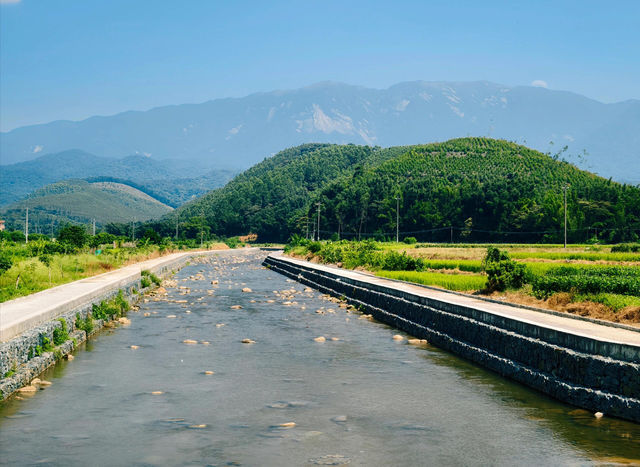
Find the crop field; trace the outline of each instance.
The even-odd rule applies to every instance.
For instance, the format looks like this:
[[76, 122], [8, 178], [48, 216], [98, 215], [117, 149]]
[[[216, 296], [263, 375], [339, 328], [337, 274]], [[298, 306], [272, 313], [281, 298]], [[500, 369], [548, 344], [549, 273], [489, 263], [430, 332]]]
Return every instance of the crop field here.
[[[564, 250], [563, 245], [481, 244], [411, 244], [391, 242], [303, 242], [288, 247], [289, 254], [326, 263], [332, 263], [345, 268], [364, 268], [380, 276], [458, 291], [481, 294], [502, 300], [631, 324], [640, 324], [640, 254], [635, 246], [625, 248], [599, 245], [570, 245]], [[492, 267], [487, 262], [487, 250], [496, 246], [503, 256]]]

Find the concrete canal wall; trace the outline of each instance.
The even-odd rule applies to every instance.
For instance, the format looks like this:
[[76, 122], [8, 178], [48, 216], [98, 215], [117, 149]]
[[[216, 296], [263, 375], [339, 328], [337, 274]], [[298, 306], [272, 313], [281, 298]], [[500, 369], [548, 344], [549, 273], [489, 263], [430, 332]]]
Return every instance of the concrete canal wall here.
[[[84, 342], [88, 336], [84, 331], [75, 329], [76, 314], [85, 319], [92, 309], [93, 304], [112, 298], [122, 291], [128, 302], [134, 302], [139, 298], [141, 290], [141, 272], [146, 270], [160, 277], [167, 277], [178, 270], [195, 257], [236, 252], [239, 250], [210, 250], [202, 251], [177, 253], [131, 265], [114, 271], [73, 282], [0, 304], [0, 400], [4, 400], [14, 392], [25, 385], [56, 361], [55, 352], [45, 352], [40, 356], [34, 356], [33, 351], [46, 337], [53, 343], [53, 330], [61, 326], [60, 319], [65, 319], [70, 337], [78, 344]], [[58, 356], [67, 354], [74, 349], [73, 341], [69, 340], [58, 349]], [[96, 333], [106, 324], [101, 320], [94, 320], [94, 330], [92, 334]], [[10, 372], [15, 373], [9, 377], [2, 377]]]
[[530, 310], [504, 304], [489, 303], [472, 297], [391, 281], [360, 273], [305, 262], [274, 254], [265, 259], [265, 265], [300, 282], [337, 297], [343, 297], [376, 319], [418, 337], [427, 339], [430, 343], [562, 401], [595, 412], [599, 412], [640, 423], [640, 332]]

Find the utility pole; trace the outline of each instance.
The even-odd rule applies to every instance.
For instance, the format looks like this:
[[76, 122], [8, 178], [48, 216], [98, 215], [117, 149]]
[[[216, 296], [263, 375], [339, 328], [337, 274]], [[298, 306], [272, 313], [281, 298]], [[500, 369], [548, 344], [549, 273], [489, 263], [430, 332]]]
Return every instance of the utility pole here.
[[320, 211], [322, 203], [318, 202], [316, 203], [315, 203], [317, 207], [317, 236], [316, 238], [318, 242], [320, 239]]
[[177, 241], [178, 237], [178, 227], [179, 223], [178, 219], [176, 219], [175, 232], [175, 238]]
[[567, 191], [570, 185], [566, 184], [562, 187], [564, 194], [564, 249], [568, 248], [567, 247]]
[[308, 241], [309, 237], [309, 228], [310, 220], [309, 216], [307, 216], [305, 217], [306, 231], [306, 237], [305, 237]]
[[135, 242], [135, 217], [132, 223], [132, 241]]
[[26, 211], [25, 230], [25, 236], [26, 242], [28, 245], [29, 229], [29, 209], [27, 206]]
[[453, 243], [453, 228], [451, 225], [450, 230], [450, 243]]
[[92, 235], [95, 236], [96, 234], [96, 222], [94, 217], [92, 220]]
[[396, 205], [396, 243], [400, 242], [399, 241], [399, 202], [400, 198], [401, 197], [397, 196], [395, 198], [397, 202]]

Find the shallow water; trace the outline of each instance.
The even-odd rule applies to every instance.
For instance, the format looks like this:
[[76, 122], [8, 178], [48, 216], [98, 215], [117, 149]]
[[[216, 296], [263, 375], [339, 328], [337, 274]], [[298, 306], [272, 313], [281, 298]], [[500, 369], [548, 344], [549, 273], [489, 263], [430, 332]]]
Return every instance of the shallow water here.
[[[640, 458], [640, 425], [607, 418], [596, 420], [592, 414], [559, 403], [433, 347], [419, 348], [391, 338], [399, 332], [382, 324], [363, 319], [282, 276], [259, 266], [264, 254], [242, 253], [214, 258], [210, 264], [191, 264], [177, 273], [178, 286], [191, 287], [188, 295], [180, 288], [168, 288], [168, 300], [188, 300], [184, 303], [151, 300], [130, 316], [132, 325], [104, 332], [83, 347], [73, 362], [62, 362], [43, 375], [54, 384], [29, 398], [0, 403], [0, 465], [276, 465], [570, 465], [599, 464]], [[296, 290], [291, 299], [273, 293], [287, 289]], [[323, 344], [312, 340], [320, 335], [328, 339]], [[187, 279], [201, 272], [205, 280]], [[198, 345], [184, 344], [185, 339], [198, 340]], [[241, 344], [245, 338], [254, 339], [256, 344]], [[296, 425], [287, 429], [278, 425], [292, 422]], [[242, 293], [242, 287], [251, 287], [252, 293]]]

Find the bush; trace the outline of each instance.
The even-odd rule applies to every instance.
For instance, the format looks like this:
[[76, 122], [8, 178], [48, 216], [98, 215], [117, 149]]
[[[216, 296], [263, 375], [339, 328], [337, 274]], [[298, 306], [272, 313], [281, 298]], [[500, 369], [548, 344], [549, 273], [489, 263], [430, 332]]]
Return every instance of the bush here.
[[43, 254], [51, 255], [56, 254], [65, 254], [70, 249], [66, 245], [56, 242], [47, 242], [43, 248]]
[[160, 287], [162, 280], [156, 275], [147, 270], [144, 270], [140, 272], [142, 276], [147, 278], [156, 285]]
[[98, 232], [95, 236], [91, 237], [89, 243], [92, 248], [96, 248], [101, 245], [112, 244], [118, 238], [114, 235], [106, 232]]
[[69, 339], [69, 337], [66, 320], [62, 318], [57, 319], [61, 323], [61, 327], [56, 327], [53, 331], [53, 342], [55, 346], [61, 345]]
[[25, 234], [21, 231], [13, 231], [9, 233], [11, 241], [18, 243], [24, 243], [26, 240]]
[[9, 256], [5, 255], [0, 255], [0, 275], [1, 275], [12, 267], [13, 263], [13, 261]]
[[483, 268], [487, 276], [486, 290], [490, 292], [495, 291], [503, 291], [509, 288], [521, 288], [526, 281], [527, 275], [527, 270], [526, 266], [510, 259], [507, 252], [494, 247], [489, 247], [483, 263]]
[[310, 252], [316, 254], [314, 253], [318, 253], [321, 250], [323, 246], [321, 242], [317, 241], [312, 241], [307, 246]]
[[144, 276], [142, 277], [141, 278], [141, 288], [143, 288], [143, 289], [151, 286], [151, 282], [149, 278], [145, 276]]
[[229, 248], [234, 249], [238, 247], [239, 243], [240, 243], [238, 238], [236, 237], [229, 237], [231, 238], [227, 238], [224, 242]]
[[417, 239], [414, 237], [405, 237], [403, 240], [404, 243], [409, 244], [415, 244], [417, 243]]
[[88, 336], [92, 332], [94, 327], [93, 325], [93, 321], [91, 313], [88, 313], [86, 318], [83, 320], [77, 312], [76, 316], [75, 327], [77, 329], [85, 331]]
[[640, 252], [640, 243], [636, 244], [630, 243], [625, 243], [627, 244], [622, 244], [616, 245], [611, 248], [611, 252], [614, 253], [635, 253]]
[[98, 304], [92, 304], [92, 315], [94, 319], [110, 320], [122, 316], [130, 309], [130, 305], [124, 296], [121, 290], [120, 290], [117, 296], [108, 301], [103, 301]]

